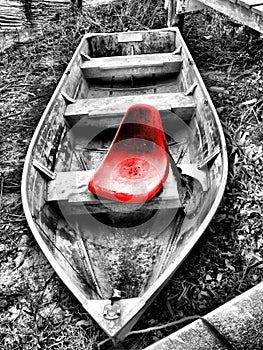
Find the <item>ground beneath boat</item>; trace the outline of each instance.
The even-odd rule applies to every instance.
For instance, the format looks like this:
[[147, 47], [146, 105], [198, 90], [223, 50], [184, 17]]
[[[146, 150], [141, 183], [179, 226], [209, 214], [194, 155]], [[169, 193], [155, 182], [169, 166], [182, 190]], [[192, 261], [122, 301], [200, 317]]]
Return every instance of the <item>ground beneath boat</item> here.
[[[84, 11], [82, 16], [65, 13], [58, 22], [48, 22], [43, 28], [44, 35], [33, 42], [11, 48], [0, 55], [0, 164], [0, 311], [0, 348], [5, 349], [45, 349], [82, 350], [95, 349], [107, 337], [88, 316], [78, 302], [60, 281], [42, 255], [28, 227], [23, 213], [20, 192], [21, 175], [26, 150], [39, 119], [54, 89], [86, 27], [90, 32], [131, 30], [164, 27], [166, 23], [166, 14], [161, 1], [122, 1]], [[188, 15], [185, 20], [185, 37], [217, 109], [224, 129], [227, 142], [229, 159], [229, 177], [223, 201], [208, 229], [194, 250], [164, 290], [136, 325], [136, 330], [155, 326], [198, 314], [203, 315], [256, 284], [262, 280], [263, 255], [262, 212], [263, 182], [262, 174], [263, 138], [262, 112], [263, 108], [263, 39], [252, 35], [242, 27], [233, 26], [226, 18], [211, 11], [203, 11], [197, 14]], [[123, 345], [126, 350], [141, 349], [187, 323], [183, 322], [178, 326], [128, 337]], [[109, 342], [99, 348], [112, 349]], [[240, 344], [240, 349], [250, 349], [246, 344]], [[255, 345], [251, 349], [261, 349]]]

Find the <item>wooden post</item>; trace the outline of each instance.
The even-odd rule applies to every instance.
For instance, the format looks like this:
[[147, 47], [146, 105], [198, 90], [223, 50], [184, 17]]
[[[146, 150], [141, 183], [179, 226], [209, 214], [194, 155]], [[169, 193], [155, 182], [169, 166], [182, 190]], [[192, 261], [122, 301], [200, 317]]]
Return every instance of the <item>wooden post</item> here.
[[181, 33], [183, 33], [184, 23], [185, 14], [183, 13], [179, 14], [176, 14], [173, 19], [172, 25], [178, 27]]
[[32, 0], [24, 0], [20, 1], [22, 2], [24, 13], [26, 17], [26, 19], [30, 24], [32, 21]]
[[178, 13], [177, 10], [177, 5], [178, 7], [177, 1], [179, 0], [167, 0], [169, 1], [165, 1], [165, 7], [167, 8], [168, 12], [168, 18], [167, 23], [168, 27], [175, 26], [177, 26], [181, 32], [182, 30], [183, 32], [184, 18], [184, 14], [182, 13]]
[[171, 26], [176, 26], [180, 29], [181, 33], [183, 31], [184, 21], [184, 14], [189, 12], [193, 12], [202, 9], [206, 8], [206, 6], [202, 3], [197, 0], [166, 0], [165, 2], [165, 6], [168, 10], [168, 19], [167, 23], [168, 27]]
[[78, 9], [82, 9], [82, 0], [71, 0], [71, 1], [74, 6], [76, 2], [76, 4], [78, 8]]

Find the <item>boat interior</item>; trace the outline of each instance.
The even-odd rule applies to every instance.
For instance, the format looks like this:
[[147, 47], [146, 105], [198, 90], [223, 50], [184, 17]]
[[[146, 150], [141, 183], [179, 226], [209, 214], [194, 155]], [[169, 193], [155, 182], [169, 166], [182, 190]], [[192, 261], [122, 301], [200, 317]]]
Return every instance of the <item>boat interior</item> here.
[[[207, 226], [210, 210], [214, 213], [219, 202], [219, 194], [224, 181], [225, 165], [224, 145], [216, 113], [190, 54], [176, 29], [108, 34], [86, 34], [63, 76], [38, 126], [37, 135], [33, 138], [27, 169], [27, 203], [35, 233], [41, 245], [45, 245], [46, 253], [57, 266], [56, 270], [79, 291], [89, 299], [111, 299], [113, 289], [120, 290], [122, 299], [142, 296], [180, 255], [182, 260]], [[129, 203], [96, 196], [88, 188], [88, 183], [107, 155], [123, 117], [129, 107], [136, 104], [146, 104], [154, 107], [159, 111], [168, 147], [169, 172], [163, 186], [153, 198], [140, 203]], [[110, 170], [106, 170], [105, 177], [111, 177]]]

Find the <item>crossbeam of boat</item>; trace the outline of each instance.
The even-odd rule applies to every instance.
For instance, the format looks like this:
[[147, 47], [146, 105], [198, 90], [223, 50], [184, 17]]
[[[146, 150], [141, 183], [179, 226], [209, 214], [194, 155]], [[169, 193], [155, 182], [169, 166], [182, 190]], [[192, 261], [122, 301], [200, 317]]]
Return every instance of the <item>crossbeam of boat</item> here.
[[103, 57], [95, 58], [86, 61], [81, 65], [81, 69], [85, 78], [91, 79], [92, 78], [110, 78], [113, 76], [118, 77], [122, 77], [134, 75], [134, 76], [138, 75], [153, 74], [162, 73], [160, 74], [176, 73], [180, 71], [182, 66], [182, 58], [174, 53], [156, 53], [152, 54], [147, 54], [124, 56]]
[[[135, 208], [134, 204], [120, 202], [103, 199], [100, 200], [88, 190], [88, 183], [94, 172], [93, 170], [83, 171], [61, 172], [56, 174], [56, 178], [48, 183], [47, 192], [47, 202], [57, 202], [65, 207], [65, 205], [68, 206], [68, 214], [84, 214], [88, 212], [85, 206], [88, 206], [90, 212], [95, 213], [108, 212], [109, 209], [125, 212], [131, 210], [131, 205]], [[181, 198], [177, 188], [177, 183], [171, 169], [170, 169], [168, 177], [161, 192], [152, 199], [144, 204], [144, 208], [149, 210], [156, 209], [160, 209], [177, 208], [182, 207]]]
[[100, 98], [84, 99], [77, 100], [76, 102], [67, 106], [64, 116], [67, 121], [71, 126], [82, 120], [82, 125], [86, 123], [88, 125], [94, 124], [95, 125], [106, 125], [110, 122], [114, 122], [119, 123], [125, 112], [131, 105], [138, 104], [148, 104], [158, 109], [161, 114], [162, 120], [166, 118], [165, 112], [174, 112], [179, 117], [184, 120], [190, 120], [195, 110], [196, 104], [192, 96], [187, 96], [182, 93], [169, 93], [163, 94], [158, 94], [133, 95], [125, 96], [121, 96]]

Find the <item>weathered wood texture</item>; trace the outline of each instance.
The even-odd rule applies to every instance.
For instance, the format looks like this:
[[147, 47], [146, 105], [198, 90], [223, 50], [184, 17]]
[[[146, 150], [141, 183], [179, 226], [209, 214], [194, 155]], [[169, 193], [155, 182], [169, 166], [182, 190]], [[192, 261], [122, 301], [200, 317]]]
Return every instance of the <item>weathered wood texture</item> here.
[[[75, 53], [42, 117], [31, 142], [25, 163], [22, 181], [22, 194], [24, 210], [31, 229], [44, 253], [60, 277], [85, 308], [110, 336], [122, 339], [165, 285], [203, 233], [215, 213], [223, 194], [226, 182], [227, 163], [226, 148], [222, 129], [218, 117], [190, 54], [178, 30], [174, 28], [160, 31], [148, 31], [129, 39], [128, 46], [125, 42], [119, 43], [118, 34], [110, 34], [86, 35]], [[198, 152], [201, 152], [202, 160], [207, 161], [206, 155], [211, 156], [211, 150], [220, 149], [215, 158], [201, 169], [195, 166], [194, 175], [188, 209], [154, 210], [149, 217], [147, 209], [142, 215], [135, 211], [129, 213], [129, 226], [126, 220], [126, 213], [109, 213], [95, 220], [99, 215], [72, 215], [72, 207], [84, 209], [87, 214], [83, 201], [78, 199], [77, 204], [67, 202], [75, 198], [70, 196], [58, 203], [56, 196], [52, 202], [46, 202], [47, 183], [31, 164], [32, 160], [37, 160], [51, 170], [57, 173], [57, 181], [61, 172], [78, 171], [86, 168], [95, 170], [104, 155], [97, 151], [96, 145], [103, 149], [109, 142], [100, 131], [95, 133], [91, 144], [86, 133], [89, 128], [65, 128], [64, 114], [67, 108], [65, 94], [74, 99], [88, 99], [90, 83], [93, 89], [93, 97], [109, 97], [111, 91], [105, 88], [105, 80], [97, 82], [105, 96], [95, 95], [94, 82], [84, 80], [80, 67], [82, 61], [81, 52], [92, 57], [100, 54], [100, 47], [108, 50], [111, 56], [118, 55], [140, 37], [148, 37], [145, 46], [138, 40], [138, 46], [134, 45], [136, 51], [141, 48], [143, 54], [158, 52], [164, 47], [166, 52], [181, 48], [180, 53], [183, 63], [182, 69], [169, 77], [165, 75], [154, 82], [163, 86], [163, 90], [155, 94], [188, 91], [188, 97], [193, 97], [196, 104], [196, 110], [190, 122], [186, 123], [174, 115], [173, 125], [169, 125], [167, 134], [178, 143], [170, 142], [170, 153], [181, 168], [183, 174], [189, 174], [188, 163], [199, 163]], [[122, 313], [120, 318], [113, 322], [104, 318], [103, 309], [113, 287], [119, 289], [125, 288], [124, 298], [140, 296], [134, 304], [129, 298], [122, 301]], [[95, 282], [88, 268], [83, 262], [83, 245], [89, 254], [94, 273], [101, 287], [103, 300], [92, 300], [99, 298], [94, 292]], [[129, 84], [128, 95], [143, 95], [147, 84], [154, 85], [152, 80], [143, 79], [143, 86], [140, 91], [132, 79], [126, 79]], [[87, 190], [88, 180], [85, 176], [81, 186], [77, 184], [76, 188]], [[130, 288], [136, 277], [139, 281], [135, 289]], [[129, 261], [128, 269], [123, 270], [124, 262]], [[62, 181], [60, 192], [68, 186]], [[126, 89], [120, 89], [120, 94], [125, 95]], [[127, 36], [122, 34], [121, 40], [128, 40]], [[147, 271], [141, 271], [143, 266], [148, 266]], [[175, 88], [171, 91], [171, 78]], [[182, 187], [186, 189], [186, 184], [181, 180]], [[71, 212], [65, 212], [65, 205]], [[108, 274], [108, 282], [103, 278]], [[59, 140], [60, 146], [54, 148]], [[92, 137], [94, 130], [89, 130]], [[183, 201], [187, 200], [188, 196], [184, 196]], [[175, 183], [172, 190], [177, 188]], [[116, 99], [115, 92], [112, 98]], [[87, 150], [88, 146], [93, 152]], [[211, 140], [211, 145], [206, 145]]]
[[[42, 25], [45, 21], [54, 19], [55, 21], [63, 11], [69, 9], [73, 3], [77, 6], [79, 6], [80, 0], [29, 0], [31, 1], [23, 0], [0, 0], [0, 50], [3, 50], [11, 46], [12, 44], [17, 42], [22, 43], [32, 39], [38, 34], [42, 34]], [[82, 0], [82, 6], [92, 6], [109, 2], [110, 0]]]
[[175, 49], [174, 35], [175, 36], [174, 32], [170, 31], [156, 31], [151, 33], [147, 32], [140, 32], [140, 36], [137, 32], [125, 32], [118, 34], [112, 34], [112, 36], [105, 35], [99, 36], [94, 36], [89, 38], [90, 56], [95, 57], [125, 56], [133, 54], [135, 55], [153, 53], [161, 53], [173, 52]]
[[107, 57], [90, 59], [82, 64], [81, 68], [85, 78], [111, 78], [114, 76], [116, 78], [121, 76], [123, 80], [127, 76], [133, 75], [135, 76], [148, 75], [162, 73], [162, 74], [175, 73], [180, 71], [182, 64], [181, 58], [176, 55], [169, 53], [165, 54], [161, 53], [155, 53], [155, 54], [124, 56]]
[[263, 16], [263, 5], [259, 5], [261, 6], [256, 6], [252, 8], [252, 12], [253, 12], [261, 16]]
[[[228, 340], [232, 344], [239, 350], [262, 350], [263, 336], [262, 330], [263, 324], [263, 282], [255, 287], [242, 294], [213, 311], [204, 317], [220, 331]], [[189, 325], [148, 347], [144, 350], [192, 350], [197, 349], [208, 350], [215, 349], [213, 350], [226, 349], [201, 320], [197, 320]]]
[[236, 2], [242, 6], [249, 8], [253, 8], [251, 7], [261, 5], [263, 4], [263, 1], [261, 0], [237, 0]]
[[20, 30], [24, 26], [30, 26], [28, 27], [37, 26], [35, 27], [41, 26], [41, 22], [42, 23], [48, 19], [52, 18], [57, 14], [66, 9], [70, 6], [72, 0], [53, 0], [55, 1], [47, 0], [32, 0], [32, 2], [21, 1], [13, 0], [0, 0], [0, 31], [13, 30]]
[[36, 26], [60, 13], [64, 10], [70, 8], [71, 4], [79, 7], [84, 6], [93, 6], [97, 4], [106, 3], [110, 0], [29, 0], [0, 0], [0, 31], [8, 30], [19, 29], [24, 26], [29, 26], [36, 25]]
[[[234, 21], [238, 22], [242, 24], [250, 27], [255, 30], [263, 33], [263, 1], [257, 0], [197, 0], [202, 4], [212, 8], [230, 17]], [[179, 3], [183, 3], [185, 5], [183, 6], [176, 7], [180, 9], [180, 12], [187, 12], [190, 7], [192, 0], [185, 1], [179, 0]], [[171, 17], [168, 21], [172, 22]]]
[[110, 97], [78, 100], [73, 104], [68, 105], [64, 116], [70, 125], [74, 125], [81, 120], [81, 125], [112, 125], [120, 122], [124, 114], [131, 105], [136, 104], [147, 104], [152, 105], [160, 111], [163, 120], [165, 117], [165, 112], [171, 111], [184, 120], [190, 120], [193, 114], [196, 105], [192, 96], [186, 96], [182, 93], [168, 93], [164, 94], [151, 94]]
[[[55, 180], [50, 181], [48, 185], [47, 198], [48, 201], [56, 201], [63, 202], [70, 207], [69, 210], [72, 214], [79, 214], [84, 211], [85, 214], [88, 210], [83, 206], [84, 204], [94, 206], [91, 209], [92, 212], [106, 212], [110, 209], [121, 211], [125, 211], [126, 205], [130, 211], [133, 206], [135, 205], [122, 203], [118, 204], [110, 200], [102, 199], [100, 200], [93, 195], [88, 189], [88, 183], [94, 172], [95, 171], [81, 171], [77, 172], [66, 172], [58, 173]], [[149, 209], [160, 209], [177, 208], [182, 206], [179, 193], [178, 193], [176, 181], [171, 169], [170, 169], [168, 177], [164, 185], [161, 193], [150, 201], [143, 205]], [[80, 204], [81, 208], [75, 208], [73, 207]]]

